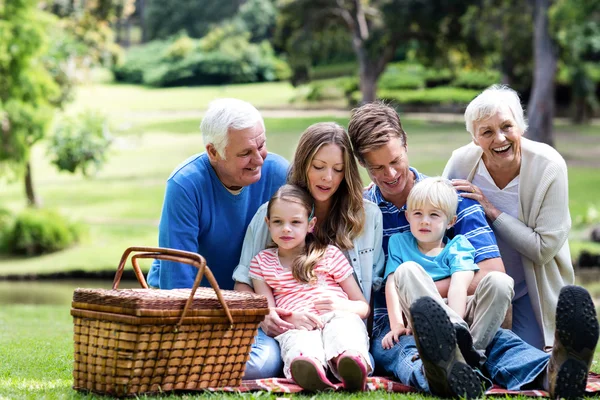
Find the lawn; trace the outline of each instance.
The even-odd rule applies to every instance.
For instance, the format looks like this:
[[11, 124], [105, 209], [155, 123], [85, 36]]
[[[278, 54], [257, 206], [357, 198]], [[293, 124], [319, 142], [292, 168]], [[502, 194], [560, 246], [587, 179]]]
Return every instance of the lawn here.
[[[102, 397], [75, 392], [72, 388], [73, 346], [73, 327], [68, 305], [21, 305], [1, 306], [0, 311], [0, 399], [97, 399]], [[430, 399], [434, 397], [417, 394], [406, 395], [400, 394], [391, 394], [381, 391], [356, 394], [328, 393], [315, 396], [293, 395], [300, 398], [325, 400], [334, 399], [409, 399], [413, 400]], [[274, 399], [291, 396], [269, 394], [264, 392], [242, 394], [206, 393], [163, 396], [141, 396], [149, 399], [160, 398], [179, 399], [202, 398], [206, 399], [227, 398], [247, 398]], [[597, 352], [593, 367], [593, 371], [598, 371], [598, 360], [600, 353]], [[529, 398], [520, 396], [507, 398], [524, 400]]]

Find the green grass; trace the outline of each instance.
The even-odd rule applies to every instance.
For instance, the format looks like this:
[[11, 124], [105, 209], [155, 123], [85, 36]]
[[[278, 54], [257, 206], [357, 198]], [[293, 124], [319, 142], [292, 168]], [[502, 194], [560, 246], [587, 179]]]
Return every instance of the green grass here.
[[[77, 392], [72, 389], [73, 347], [73, 327], [68, 305], [62, 303], [54, 305], [3, 305], [0, 310], [0, 399], [97, 399], [102, 397]], [[391, 394], [381, 391], [356, 394], [344, 394], [340, 393], [311, 395], [292, 395], [297, 398], [328, 400], [333, 399], [405, 399], [418, 400], [435, 398], [418, 394]], [[291, 396], [262, 392], [257, 393], [235, 394], [215, 393], [181, 394], [165, 396], [141, 396], [145, 399], [179, 399], [202, 398], [206, 399], [227, 398], [247, 398], [274, 399]], [[598, 372], [598, 362], [600, 353], [596, 352], [595, 360], [592, 369]], [[510, 399], [526, 399], [526, 397], [518, 396]]]
[[234, 97], [250, 102], [259, 108], [284, 108], [289, 106], [289, 99], [293, 97], [294, 88], [287, 82], [193, 87], [153, 88], [136, 85], [110, 84], [91, 84], [82, 86], [77, 89], [77, 98], [72, 107], [76, 109], [98, 109], [107, 113], [125, 113], [133, 111], [147, 111], [149, 115], [157, 111], [197, 111], [205, 109], [209, 102], [215, 98]]

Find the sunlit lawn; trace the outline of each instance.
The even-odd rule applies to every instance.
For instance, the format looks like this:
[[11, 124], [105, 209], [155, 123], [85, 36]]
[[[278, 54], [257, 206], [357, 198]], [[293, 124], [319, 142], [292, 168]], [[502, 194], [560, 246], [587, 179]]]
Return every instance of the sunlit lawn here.
[[[97, 396], [75, 392], [72, 388], [73, 346], [73, 336], [72, 319], [69, 313], [69, 306], [63, 305], [12, 305], [0, 307], [0, 399], [80, 399], [103, 398]], [[300, 396], [295, 394], [293, 397], [310, 398], [317, 398], [321, 400], [336, 399], [411, 399], [416, 400], [434, 398], [417, 394], [391, 394], [381, 391], [349, 395], [341, 393]], [[186, 399], [194, 397], [211, 398], [237, 398], [241, 396], [248, 398], [275, 399], [286, 395], [259, 392], [242, 394], [181, 394], [166, 396], [145, 396], [141, 398], [177, 398]], [[598, 352], [592, 369], [598, 371]], [[508, 397], [518, 399], [526, 399], [526, 397]]]

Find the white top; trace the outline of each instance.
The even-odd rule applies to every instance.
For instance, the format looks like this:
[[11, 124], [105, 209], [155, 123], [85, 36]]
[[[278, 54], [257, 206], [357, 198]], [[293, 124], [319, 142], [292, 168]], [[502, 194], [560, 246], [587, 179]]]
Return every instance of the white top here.
[[[498, 188], [482, 160], [480, 160], [477, 167], [477, 171], [473, 177], [472, 183], [480, 188], [482, 192], [492, 204], [502, 212], [508, 214], [514, 218], [518, 218], [519, 210], [519, 184], [520, 174], [516, 177], [503, 189]], [[506, 242], [500, 235], [496, 234], [496, 239], [507, 274], [513, 278], [514, 282], [514, 300], [518, 299], [527, 294], [528, 290], [523, 267], [522, 256], [517, 250]]]

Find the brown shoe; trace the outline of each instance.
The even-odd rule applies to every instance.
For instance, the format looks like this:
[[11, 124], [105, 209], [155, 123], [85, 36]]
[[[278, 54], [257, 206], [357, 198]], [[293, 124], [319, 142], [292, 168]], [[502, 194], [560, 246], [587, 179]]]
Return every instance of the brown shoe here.
[[460, 397], [470, 399], [480, 398], [483, 394], [483, 387], [480, 380], [475, 372], [465, 361], [457, 345], [456, 336], [454, 327], [442, 306], [430, 297], [421, 297], [410, 306], [410, 316], [413, 333], [419, 354], [421, 358], [431, 393], [441, 397]]
[[556, 313], [556, 327], [554, 344], [547, 369], [550, 395], [552, 399], [562, 398], [569, 399], [576, 399], [584, 397], [588, 374], [592, 361], [599, 335], [599, 326], [594, 304], [587, 290], [579, 286], [569, 285], [562, 288], [559, 296]]

